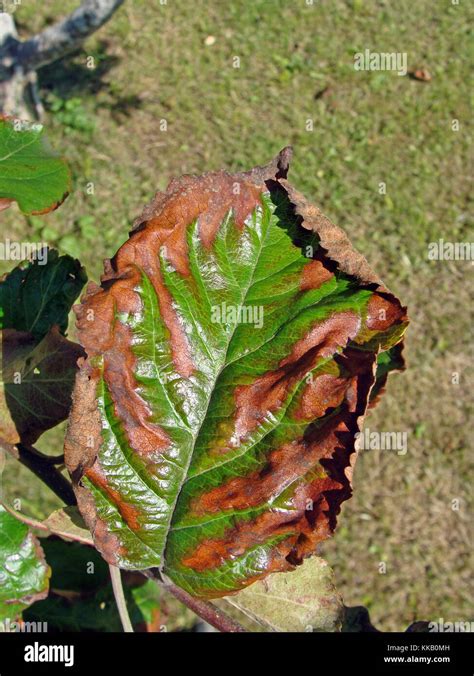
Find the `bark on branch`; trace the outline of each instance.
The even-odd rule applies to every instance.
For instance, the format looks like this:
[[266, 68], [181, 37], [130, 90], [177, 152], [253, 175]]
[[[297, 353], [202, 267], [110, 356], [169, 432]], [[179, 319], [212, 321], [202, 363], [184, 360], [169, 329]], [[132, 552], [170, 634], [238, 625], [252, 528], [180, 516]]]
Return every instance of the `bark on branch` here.
[[24, 70], [35, 70], [62, 57], [66, 54], [78, 48], [86, 38], [101, 27], [125, 0], [85, 0], [78, 8], [63, 20], [46, 29], [32, 38], [18, 44], [16, 56], [19, 63]]
[[36, 87], [36, 69], [50, 63], [79, 48], [86, 38], [101, 27], [122, 4], [125, 0], [85, 0], [78, 8], [64, 19], [31, 38], [23, 42], [18, 39], [13, 16], [4, 12], [0, 13], [0, 113], [19, 116], [28, 119], [28, 111], [32, 109], [36, 117], [41, 118], [42, 110]]

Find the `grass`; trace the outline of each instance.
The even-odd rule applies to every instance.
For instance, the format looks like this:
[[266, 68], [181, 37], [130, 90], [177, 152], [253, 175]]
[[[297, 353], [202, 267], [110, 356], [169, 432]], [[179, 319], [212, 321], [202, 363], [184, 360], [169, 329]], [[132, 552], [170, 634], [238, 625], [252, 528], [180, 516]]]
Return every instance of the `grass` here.
[[[75, 190], [61, 209], [45, 217], [25, 219], [12, 209], [3, 216], [11, 238], [45, 241], [81, 258], [93, 280], [99, 277], [104, 257], [112, 255], [125, 238], [141, 207], [174, 176], [223, 168], [237, 170], [263, 163], [290, 142], [296, 150], [289, 178], [347, 233], [392, 290], [408, 305], [412, 323], [407, 336], [408, 371], [391, 379], [387, 396], [365, 422], [373, 430], [408, 431], [408, 452], [404, 457], [385, 451], [363, 451], [355, 468], [353, 499], [344, 507], [336, 537], [321, 548], [334, 569], [347, 605], [366, 604], [377, 628], [400, 631], [416, 619], [470, 620], [468, 486], [470, 442], [468, 424], [470, 335], [469, 294], [470, 262], [434, 262], [427, 259], [429, 241], [468, 241], [469, 139], [468, 2], [453, 6], [450, 0], [344, 1], [307, 5], [304, 0], [171, 1], [166, 4], [127, 1], [111, 21], [74, 56], [40, 71], [41, 94], [49, 112], [46, 121], [51, 142], [69, 158], [75, 177]], [[364, 51], [407, 52], [409, 68], [427, 67], [433, 78], [428, 84], [390, 72], [354, 71], [354, 53]], [[76, 1], [50, 0], [38, 6], [23, 2], [14, 15], [24, 38], [75, 6]], [[8, 463], [5, 484], [37, 513], [47, 511], [55, 501]], [[56, 453], [60, 435], [51, 431], [39, 446]], [[452, 372], [460, 373], [460, 384], [452, 384]], [[452, 131], [452, 119], [459, 119], [460, 131]], [[95, 70], [86, 67], [89, 56], [94, 56]], [[379, 194], [379, 183], [386, 183], [387, 195]], [[460, 510], [452, 510], [452, 500], [459, 500]], [[213, 45], [205, 45], [208, 35], [215, 38]], [[380, 562], [386, 562], [386, 573], [380, 573]]]

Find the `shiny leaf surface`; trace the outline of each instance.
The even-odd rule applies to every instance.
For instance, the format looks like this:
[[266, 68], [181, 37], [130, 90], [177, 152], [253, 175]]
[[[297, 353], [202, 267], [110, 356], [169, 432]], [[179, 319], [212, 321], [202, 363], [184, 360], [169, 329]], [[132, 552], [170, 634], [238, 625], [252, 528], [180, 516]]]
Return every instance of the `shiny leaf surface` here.
[[353, 250], [345, 235], [287, 183], [288, 148], [269, 165], [241, 174], [216, 173], [176, 180], [145, 209], [129, 239], [106, 265], [100, 288], [91, 284], [77, 312], [80, 340], [89, 355], [77, 378], [66, 446], [66, 461], [74, 481], [79, 506], [105, 559], [126, 569], [160, 568], [165, 575], [194, 595], [210, 598], [235, 592], [273, 572], [292, 570], [333, 532], [341, 502], [351, 496], [351, 466], [355, 458], [354, 441], [374, 384], [377, 356], [400, 342], [407, 324], [405, 309], [374, 275], [364, 258]]
[[35, 601], [45, 598], [48, 594], [50, 571], [38, 540], [29, 530], [27, 526], [19, 521], [0, 505], [0, 621], [8, 620], [14, 621], [19, 617], [23, 609]]

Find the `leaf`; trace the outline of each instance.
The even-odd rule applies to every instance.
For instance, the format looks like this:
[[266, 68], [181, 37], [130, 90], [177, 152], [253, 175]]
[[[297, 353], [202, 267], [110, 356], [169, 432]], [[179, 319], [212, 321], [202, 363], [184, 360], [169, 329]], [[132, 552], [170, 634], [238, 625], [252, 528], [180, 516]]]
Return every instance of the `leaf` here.
[[71, 177], [69, 169], [64, 160], [52, 153], [44, 139], [42, 125], [36, 124], [32, 125], [16, 120], [0, 118], [0, 197], [5, 207], [7, 199], [17, 201], [20, 209], [24, 214], [44, 214], [56, 208], [65, 200], [71, 189]]
[[413, 79], [427, 83], [431, 81], [432, 79], [431, 73], [425, 68], [421, 68], [417, 69], [413, 69], [408, 72], [409, 76]]
[[0, 506], [0, 620], [9, 619], [14, 622], [19, 616], [23, 609], [35, 601], [46, 597], [48, 593], [50, 570], [46, 563], [42, 549], [37, 539], [29, 530], [27, 526], [19, 521]]
[[69, 312], [87, 278], [79, 262], [67, 256], [58, 256], [57, 251], [45, 249], [42, 256], [33, 261], [20, 264], [0, 281], [0, 340], [1, 344], [0, 413], [0, 436], [8, 443], [34, 443], [41, 434], [67, 418], [71, 402], [71, 394], [77, 367], [77, 361], [84, 353], [81, 347], [65, 338]]
[[6, 329], [0, 333], [2, 358], [0, 389], [0, 437], [10, 444], [15, 444], [20, 442], [30, 444], [35, 442], [41, 434], [67, 418], [71, 402], [71, 394], [77, 369], [77, 359], [83, 355], [83, 349], [77, 344], [69, 341], [60, 334], [57, 326], [53, 328], [38, 344], [30, 333]]
[[50, 532], [62, 538], [70, 539], [83, 544], [92, 546], [93, 542], [89, 531], [86, 527], [76, 506], [68, 506], [61, 509], [56, 510], [44, 520], [43, 525], [47, 527]]
[[[130, 588], [125, 587], [125, 596], [129, 590], [131, 598], [126, 607], [131, 611], [130, 618], [133, 626], [143, 631], [154, 632], [158, 632], [162, 630], [161, 624], [160, 599], [160, 589], [157, 583], [151, 580], [147, 580], [144, 584], [136, 587]], [[142, 615], [141, 619], [138, 615], [137, 610]]]
[[43, 522], [15, 510], [5, 502], [1, 502], [1, 506], [14, 517], [31, 528], [36, 529], [51, 535], [55, 535], [63, 539], [77, 542], [83, 544], [93, 546], [93, 541], [76, 506], [69, 506], [53, 511]]
[[[47, 622], [49, 630], [58, 631], [66, 631], [123, 632], [111, 586], [105, 586], [100, 588], [92, 594], [81, 593], [70, 597], [53, 592], [44, 600], [33, 605], [24, 615], [25, 620], [36, 622]], [[131, 589], [126, 587], [124, 591], [131, 622], [136, 631], [160, 631], [156, 621], [160, 617], [159, 610], [159, 589], [157, 584], [150, 580], [144, 586]]]
[[403, 351], [403, 343], [399, 343], [384, 352], [380, 352], [377, 357], [377, 365], [375, 382], [370, 394], [370, 407], [374, 407], [385, 390], [387, 379], [389, 374], [394, 371], [404, 371], [405, 365], [402, 353]]
[[52, 569], [50, 585], [52, 590], [64, 592], [68, 591], [77, 593], [94, 594], [97, 590], [110, 582], [109, 568], [101, 556], [94, 548], [75, 542], [68, 542], [55, 537], [47, 537], [41, 539], [46, 558]]
[[[70, 543], [53, 538], [44, 538], [42, 542], [47, 559], [52, 568], [51, 591], [48, 597], [30, 607], [24, 614], [24, 620], [39, 622], [48, 622], [48, 631], [122, 631], [122, 625], [117, 611], [110, 579], [108, 566], [95, 549], [76, 543]], [[154, 617], [159, 613], [159, 589], [157, 583], [143, 580], [138, 587], [126, 585], [124, 590], [131, 619], [135, 627], [145, 629], [152, 625]]]
[[0, 328], [7, 328], [30, 332], [37, 339], [44, 337], [54, 325], [58, 325], [61, 333], [66, 334], [69, 312], [87, 279], [85, 271], [79, 262], [68, 256], [59, 256], [57, 250], [43, 249], [41, 256], [30, 262], [24, 262], [3, 277], [0, 283]]
[[356, 633], [365, 632], [379, 632], [372, 624], [368, 610], [362, 606], [344, 607], [344, 621], [342, 627], [342, 632]]
[[66, 463], [71, 474], [80, 509], [100, 551], [108, 562], [126, 569], [160, 568], [174, 583], [198, 597], [213, 598], [232, 593], [272, 573], [292, 570], [333, 532], [341, 503], [351, 495], [351, 470], [355, 457], [354, 442], [374, 383], [377, 355], [400, 342], [407, 325], [406, 310], [375, 276], [365, 259], [353, 250], [346, 236], [285, 181], [290, 151], [286, 148], [271, 164], [239, 175], [220, 172], [174, 180], [144, 211], [130, 237], [106, 265], [100, 286], [91, 284], [77, 311], [79, 338], [88, 355], [77, 376], [65, 447]]
[[12, 200], [6, 199], [0, 199], [0, 211], [2, 211], [6, 209], [12, 204]]
[[64, 596], [53, 591], [46, 599], [35, 604], [23, 615], [26, 622], [46, 622], [49, 630], [79, 632], [83, 631], [110, 632], [122, 632], [122, 627], [115, 604], [113, 594], [108, 588], [104, 587], [92, 595], [82, 595]]
[[234, 595], [214, 602], [228, 613], [234, 608], [240, 613], [234, 617], [251, 631], [304, 632], [328, 632], [340, 631], [344, 615], [344, 608], [341, 597], [336, 591], [333, 572], [325, 560], [314, 556], [293, 572], [271, 575], [267, 578], [259, 581]]

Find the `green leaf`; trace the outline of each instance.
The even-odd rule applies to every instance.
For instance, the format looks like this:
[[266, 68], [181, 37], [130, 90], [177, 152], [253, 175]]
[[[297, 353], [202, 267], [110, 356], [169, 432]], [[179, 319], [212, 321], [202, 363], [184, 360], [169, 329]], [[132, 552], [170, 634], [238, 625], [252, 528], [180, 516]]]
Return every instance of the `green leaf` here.
[[355, 439], [374, 383], [377, 355], [400, 342], [407, 324], [405, 308], [379, 281], [362, 256], [353, 250], [345, 235], [285, 181], [289, 153], [286, 149], [269, 166], [234, 175], [223, 172], [176, 180], [146, 208], [129, 239], [106, 266], [101, 287], [91, 285], [77, 313], [80, 340], [89, 355], [77, 378], [65, 449], [80, 508], [100, 551], [109, 562], [126, 569], [160, 568], [175, 583], [196, 596], [211, 598], [237, 591], [274, 572], [288, 572], [314, 552], [318, 542], [333, 534], [341, 502], [351, 496], [350, 472]]
[[21, 211], [26, 214], [39, 214], [46, 213], [58, 207], [71, 191], [71, 178], [69, 169], [65, 161], [56, 155], [50, 150], [43, 137], [43, 126], [38, 124], [30, 125], [24, 122], [2, 118], [0, 122], [0, 198], [17, 201]]
[[10, 514], [31, 528], [51, 534], [67, 540], [93, 546], [93, 542], [91, 537], [76, 506], [69, 506], [54, 511], [43, 521], [39, 521], [32, 517], [17, 511], [10, 506], [5, 501], [1, 504]]
[[50, 569], [46, 563], [42, 549], [37, 539], [29, 530], [27, 526], [19, 521], [0, 506], [0, 621], [8, 620], [15, 621], [26, 607], [35, 601], [46, 597], [48, 593]]
[[5, 329], [9, 328], [29, 332], [37, 339], [44, 337], [54, 325], [58, 325], [62, 334], [66, 333], [69, 312], [87, 279], [85, 271], [79, 262], [68, 256], [59, 256], [57, 250], [43, 249], [40, 256], [30, 262], [24, 262], [3, 277], [0, 283], [0, 328]]
[[[24, 615], [25, 620], [39, 622], [47, 622], [49, 631], [88, 631], [121, 632], [122, 627], [116, 606], [107, 565], [97, 551], [92, 548], [76, 543], [69, 543], [53, 538], [45, 538], [42, 542], [47, 559], [52, 568], [51, 591], [47, 599], [34, 604]], [[136, 628], [151, 629], [159, 615], [159, 586], [152, 581], [143, 579], [138, 586], [125, 584], [124, 590], [131, 621]]]
[[61, 592], [66, 591], [89, 594], [94, 594], [97, 590], [110, 582], [109, 569], [107, 564], [96, 550], [92, 547], [75, 542], [68, 542], [55, 537], [48, 537], [41, 540], [46, 558], [52, 570], [51, 581], [51, 588]]
[[[130, 614], [130, 618], [133, 626], [142, 625], [142, 628], [148, 631], [158, 632], [162, 630], [160, 622], [160, 589], [157, 583], [152, 580], [147, 580], [146, 583], [132, 588], [125, 587], [125, 595], [127, 600], [128, 591], [130, 595], [127, 605]], [[139, 616], [137, 611], [139, 611], [141, 617]]]
[[9, 443], [33, 443], [46, 430], [56, 425], [67, 417], [71, 402], [71, 394], [77, 367], [77, 359], [83, 355], [82, 347], [64, 338], [67, 327], [69, 310], [86, 282], [86, 275], [79, 262], [67, 256], [59, 256], [55, 250], [43, 249], [34, 261], [22, 263], [4, 277], [0, 283], [0, 370], [0, 436]]
[[68, 340], [54, 327], [39, 343], [30, 333], [6, 329], [0, 333], [1, 354], [0, 405], [0, 437], [12, 445], [20, 442], [30, 444], [35, 442], [41, 434], [67, 418], [71, 403], [71, 395], [77, 370], [77, 361], [84, 353], [79, 345]]
[[325, 560], [314, 556], [293, 572], [275, 575], [271, 575], [263, 581], [259, 581], [234, 595], [214, 602], [237, 620], [249, 631], [304, 632], [328, 632], [340, 631], [344, 615], [344, 607], [342, 600], [335, 587], [333, 572]]
[[[92, 594], [64, 595], [53, 592], [46, 599], [35, 604], [24, 614], [24, 619], [31, 622], [47, 622], [49, 630], [60, 631], [67, 631], [122, 632], [122, 626], [117, 610], [111, 585], [107, 585], [98, 589]], [[131, 622], [136, 631], [159, 631], [156, 621], [159, 616], [159, 590], [157, 584], [150, 580], [144, 586], [131, 589], [126, 587], [124, 591]]]
[[372, 406], [376, 404], [383, 392], [385, 388], [388, 376], [391, 372], [404, 370], [405, 366], [402, 354], [403, 350], [403, 343], [399, 343], [378, 355], [377, 360], [376, 377], [375, 382], [370, 394], [370, 405]]

